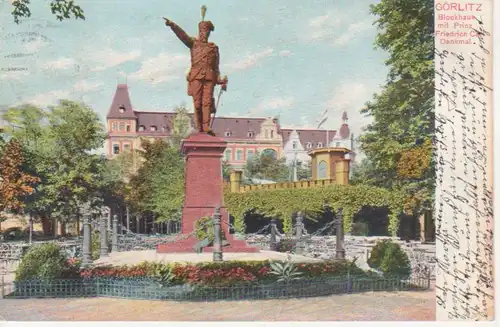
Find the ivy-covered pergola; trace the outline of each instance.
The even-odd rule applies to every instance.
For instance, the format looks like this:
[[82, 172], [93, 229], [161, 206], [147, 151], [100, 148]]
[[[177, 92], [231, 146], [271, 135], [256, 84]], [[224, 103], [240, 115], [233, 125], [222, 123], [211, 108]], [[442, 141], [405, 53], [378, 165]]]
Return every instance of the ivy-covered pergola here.
[[229, 212], [235, 219], [234, 224], [237, 232], [243, 232], [245, 228], [244, 216], [247, 212], [254, 211], [268, 217], [273, 217], [282, 220], [285, 232], [290, 231], [293, 225], [292, 220], [293, 213], [300, 211], [304, 212], [306, 216], [313, 216], [318, 213], [323, 212], [325, 203], [334, 210], [343, 209], [344, 219], [344, 232], [351, 232], [353, 218], [364, 206], [375, 207], [387, 207], [389, 211], [389, 231], [392, 235], [396, 235], [399, 225], [399, 217], [404, 209], [404, 198], [401, 194], [382, 188], [363, 185], [332, 185], [327, 187], [302, 189], [291, 189], [261, 190], [250, 191], [243, 193], [237, 193], [225, 192], [224, 201]]

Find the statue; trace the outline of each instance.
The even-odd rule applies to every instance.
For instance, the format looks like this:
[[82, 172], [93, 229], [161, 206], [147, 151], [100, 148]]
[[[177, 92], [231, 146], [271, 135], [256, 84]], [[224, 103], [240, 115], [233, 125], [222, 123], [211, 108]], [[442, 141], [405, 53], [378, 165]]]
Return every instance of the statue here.
[[216, 85], [221, 85], [221, 92], [226, 90], [228, 81], [227, 77], [221, 78], [219, 68], [219, 51], [218, 46], [208, 40], [210, 33], [215, 30], [212, 22], [204, 20], [206, 9], [204, 5], [201, 10], [202, 12], [202, 21], [198, 24], [199, 32], [198, 38], [190, 37], [186, 32], [173, 22], [167, 18], [163, 18], [166, 26], [170, 27], [177, 37], [190, 49], [191, 61], [191, 65], [190, 70], [187, 76], [188, 88], [187, 92], [189, 96], [192, 96], [195, 110], [195, 123], [197, 131], [214, 135], [211, 127], [213, 118], [210, 116], [216, 113], [216, 106], [214, 96], [214, 89]]

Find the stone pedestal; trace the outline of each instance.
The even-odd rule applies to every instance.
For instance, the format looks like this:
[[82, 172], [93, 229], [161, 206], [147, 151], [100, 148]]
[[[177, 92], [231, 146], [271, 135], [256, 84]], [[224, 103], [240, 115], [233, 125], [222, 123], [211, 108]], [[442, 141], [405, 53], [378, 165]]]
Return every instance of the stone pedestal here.
[[[223, 186], [221, 160], [226, 147], [226, 143], [223, 139], [209, 135], [205, 133], [196, 133], [183, 140], [182, 151], [186, 156], [185, 181], [185, 195], [184, 206], [182, 216], [182, 226], [180, 240], [170, 243], [157, 245], [157, 253], [179, 253], [194, 252], [193, 246], [199, 241], [193, 236], [184, 239], [181, 235], [187, 235], [192, 233], [195, 229], [196, 221], [205, 216], [212, 216], [216, 206], [220, 206], [221, 210], [222, 220], [221, 227], [226, 236], [226, 239], [230, 245], [223, 248], [223, 252], [243, 252], [248, 253], [259, 252], [258, 248], [248, 246], [246, 242], [241, 240], [236, 240], [229, 233], [229, 216], [223, 202]], [[210, 247], [205, 247], [202, 252], [211, 252], [214, 250]]]

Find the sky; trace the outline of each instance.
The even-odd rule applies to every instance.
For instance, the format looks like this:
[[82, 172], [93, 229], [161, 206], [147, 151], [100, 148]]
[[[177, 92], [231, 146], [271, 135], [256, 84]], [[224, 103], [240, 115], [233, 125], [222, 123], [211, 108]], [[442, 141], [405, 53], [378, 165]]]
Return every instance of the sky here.
[[388, 55], [372, 46], [378, 31], [373, 23], [377, 17], [369, 14], [369, 5], [377, 1], [355, 0], [306, 0], [254, 0], [250, 1], [192, 0], [75, 0], [85, 11], [86, 20], [57, 21], [50, 13], [49, 1], [31, 1], [32, 17], [17, 25], [12, 20], [10, 0], [0, 0], [0, 106], [10, 106], [28, 102], [43, 106], [54, 104], [60, 99], [82, 101], [91, 106], [104, 121], [118, 83], [128, 83], [133, 109], [148, 111], [171, 111], [182, 103], [192, 110], [192, 99], [187, 96], [185, 75], [189, 68], [189, 51], [164, 24], [163, 15], [180, 25], [190, 36], [196, 36], [201, 4], [208, 7], [206, 19], [212, 21], [216, 28], [209, 38], [220, 48], [221, 74], [229, 77], [228, 91], [222, 94], [217, 116], [279, 117], [282, 126], [288, 128], [314, 128], [322, 113], [328, 109], [328, 122], [322, 127], [336, 129], [340, 126], [342, 112], [347, 111], [352, 132], [357, 136], [370, 119], [362, 116], [359, 111], [385, 81], [388, 69], [383, 64]]

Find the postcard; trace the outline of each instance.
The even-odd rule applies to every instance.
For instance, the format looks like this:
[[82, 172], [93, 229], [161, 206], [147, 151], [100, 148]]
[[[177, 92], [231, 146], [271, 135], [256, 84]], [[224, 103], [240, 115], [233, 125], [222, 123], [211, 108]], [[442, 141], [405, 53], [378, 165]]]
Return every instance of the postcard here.
[[0, 302], [0, 320], [8, 324], [23, 321], [352, 321], [494, 321], [493, 182], [493, 1], [485, 0], [236, 1], [122, 0], [62, 0], [46, 1], [8, 0], [0, 2]]

